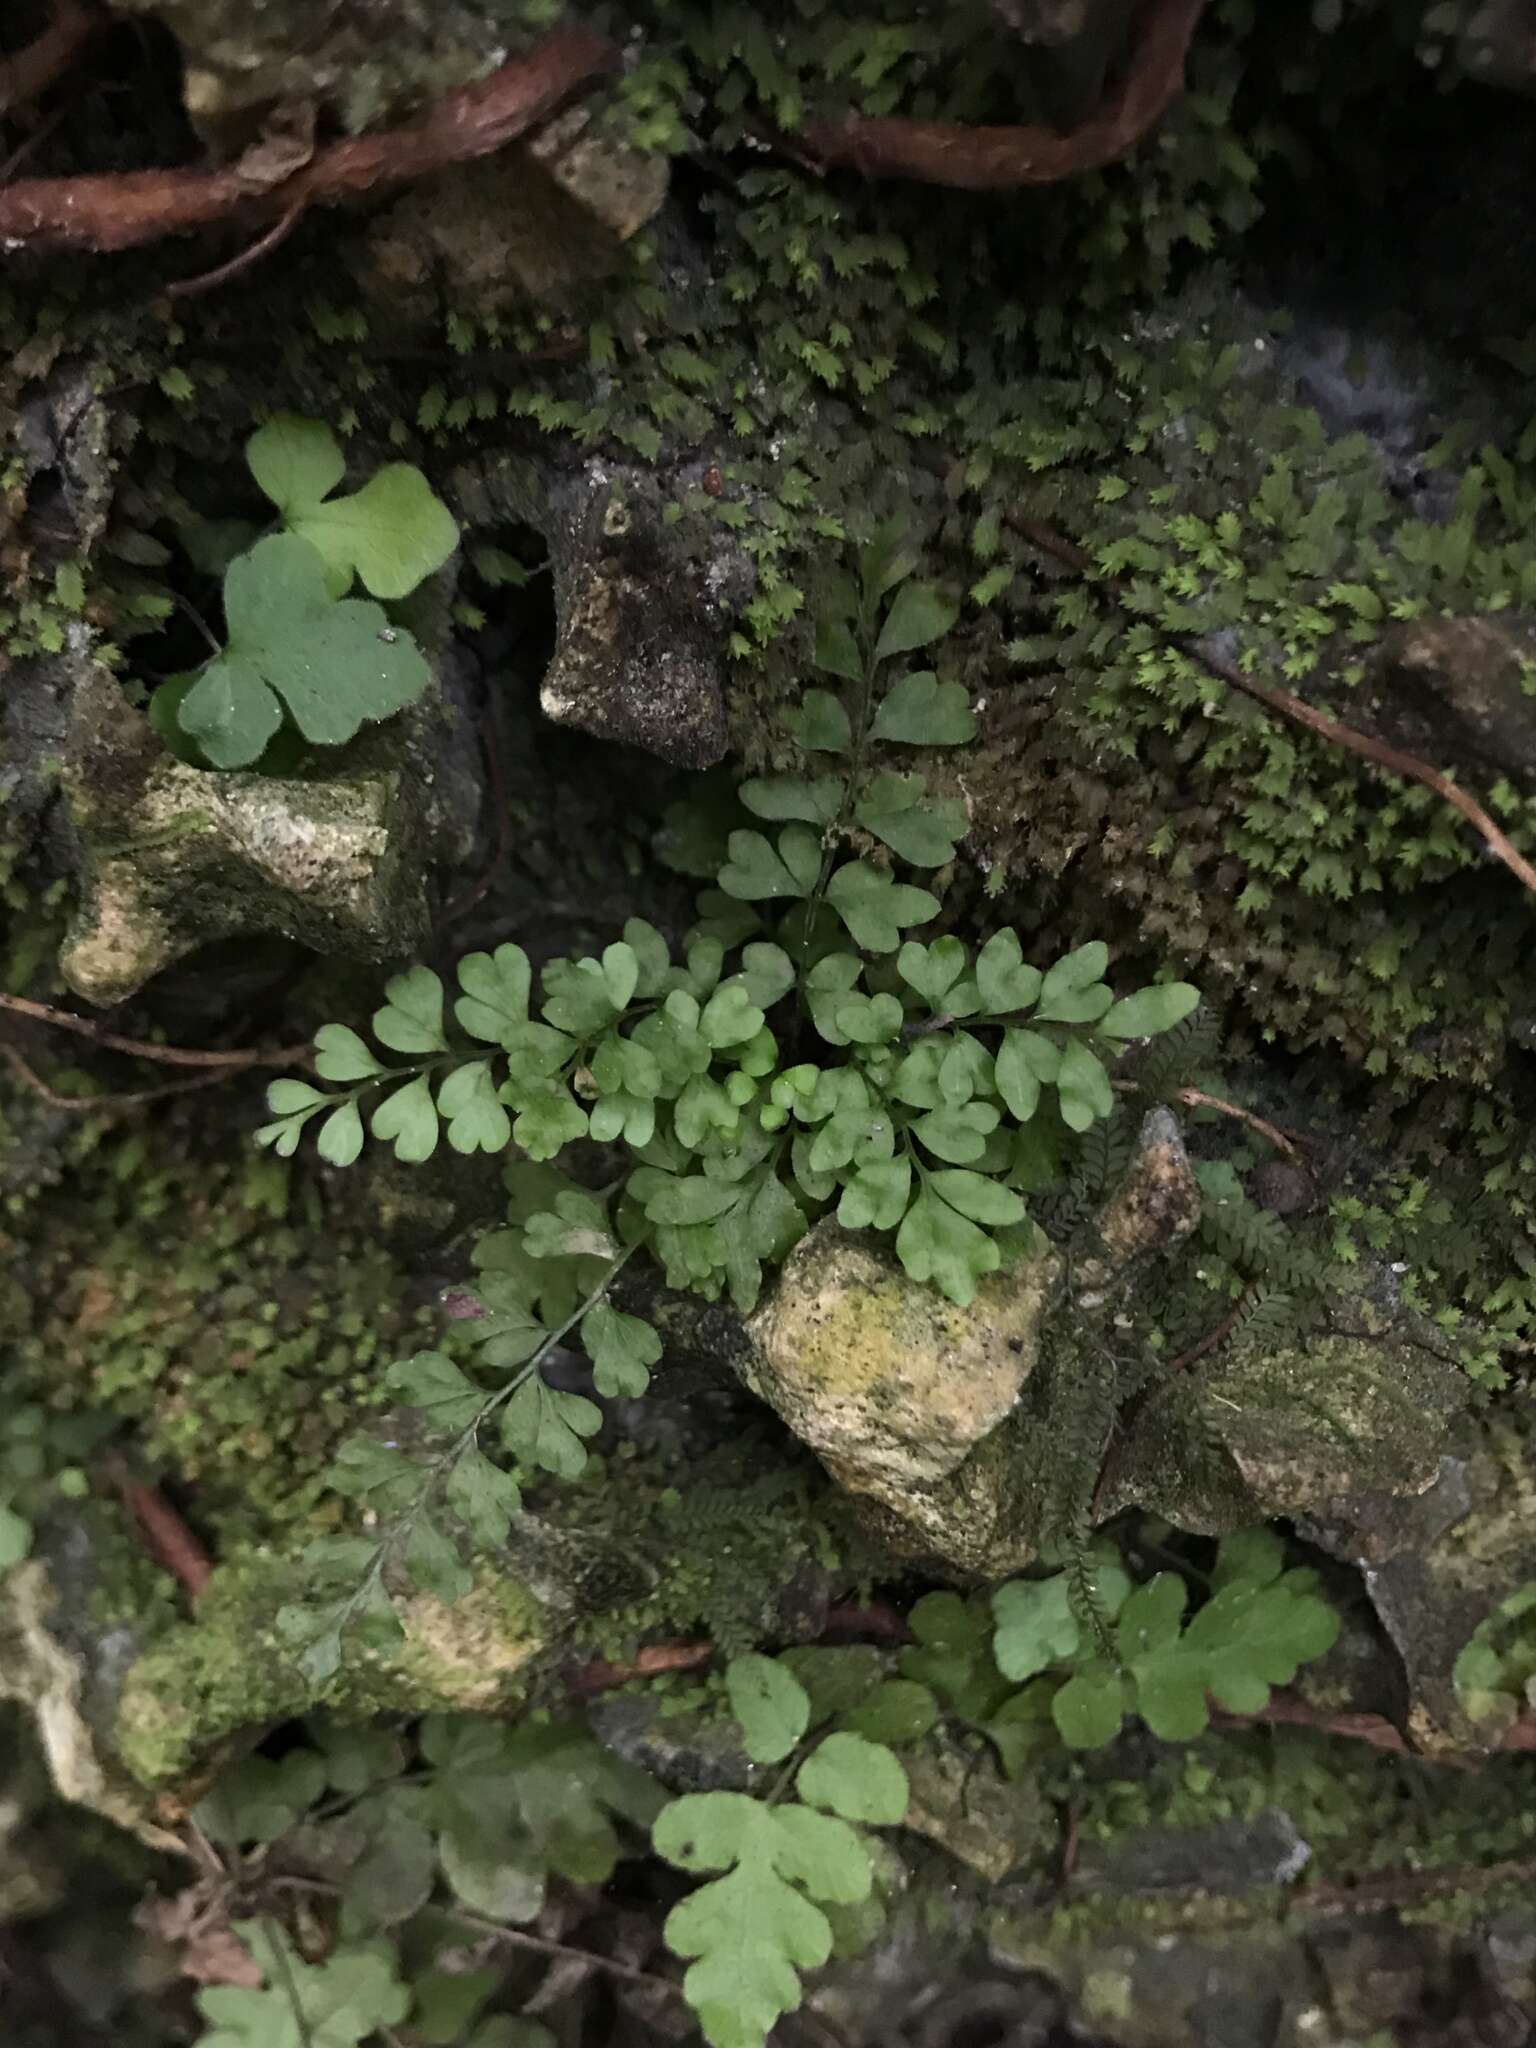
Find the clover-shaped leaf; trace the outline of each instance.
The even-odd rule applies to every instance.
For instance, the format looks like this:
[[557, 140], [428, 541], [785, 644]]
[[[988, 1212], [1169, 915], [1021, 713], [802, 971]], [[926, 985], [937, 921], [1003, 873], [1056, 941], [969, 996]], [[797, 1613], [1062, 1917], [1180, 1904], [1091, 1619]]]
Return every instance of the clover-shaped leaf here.
[[256, 760], [287, 714], [309, 742], [336, 746], [352, 739], [365, 723], [389, 717], [420, 696], [430, 681], [430, 669], [409, 632], [393, 626], [380, 606], [370, 600], [336, 600], [327, 588], [323, 561], [308, 542], [290, 533], [263, 539], [230, 566], [224, 589], [228, 647], [204, 669], [181, 701], [178, 721], [214, 767], [231, 770]]
[[789, 1755], [806, 1731], [810, 1714], [810, 1702], [804, 1688], [786, 1664], [754, 1652], [734, 1657], [726, 1669], [726, 1684], [733, 1714], [740, 1725], [747, 1754], [756, 1763], [774, 1763]]
[[1189, 984], [1174, 982], [1147, 987], [1114, 1003], [1098, 1023], [1100, 1035], [1125, 1040], [1154, 1035], [1167, 1030], [1180, 1022], [1199, 1005], [1199, 991]]
[[855, 1831], [841, 1820], [800, 1807], [776, 1808], [737, 1792], [686, 1794], [662, 1810], [652, 1833], [657, 1853], [689, 1873], [726, 1872], [685, 1898], [668, 1916], [664, 1936], [673, 1953], [693, 1960], [684, 1981], [684, 1992], [713, 2048], [758, 2048], [779, 2016], [800, 2004], [799, 1971], [821, 1967], [832, 1951], [831, 1925], [813, 1899], [852, 1904], [868, 1896], [873, 1878], [869, 1856]]
[[820, 868], [821, 850], [818, 835], [804, 823], [791, 823], [779, 836], [776, 849], [763, 834], [745, 830], [731, 832], [729, 840], [729, 860], [719, 873], [720, 887], [730, 896], [745, 901], [804, 898], [810, 894]]
[[587, 1461], [581, 1438], [594, 1436], [602, 1424], [602, 1410], [583, 1397], [549, 1387], [536, 1372], [517, 1389], [503, 1409], [501, 1429], [504, 1443], [516, 1457], [566, 1479], [578, 1478]]
[[[847, 713], [838, 698], [826, 690], [810, 689], [805, 692], [799, 705], [783, 714], [783, 723], [804, 750], [838, 754], [848, 752], [852, 743], [851, 728]], [[857, 656], [840, 653], [838, 659], [857, 661]], [[855, 665], [849, 672], [856, 675], [863, 671]]]
[[594, 1382], [599, 1392], [608, 1396], [636, 1397], [644, 1393], [649, 1381], [649, 1368], [661, 1358], [663, 1344], [653, 1327], [643, 1319], [616, 1310], [603, 1301], [588, 1311], [581, 1323], [581, 1338], [593, 1367]]
[[998, 1247], [982, 1228], [944, 1201], [930, 1182], [924, 1187], [904, 1218], [896, 1238], [896, 1251], [906, 1271], [918, 1281], [931, 1281], [951, 1300], [964, 1307], [974, 1298], [978, 1282], [1002, 1263]]
[[457, 975], [463, 994], [455, 1001], [454, 1014], [461, 1027], [472, 1036], [483, 1041], [510, 1047], [517, 1042], [528, 1018], [531, 972], [528, 959], [522, 948], [508, 942], [497, 947], [494, 953], [474, 952], [459, 960]]
[[871, 953], [894, 952], [900, 944], [902, 928], [926, 921], [938, 912], [938, 900], [927, 890], [895, 882], [888, 873], [865, 861], [854, 861], [840, 866], [833, 874], [827, 888], [827, 898], [842, 919], [856, 943]]
[[898, 1759], [883, 1745], [846, 1730], [827, 1735], [797, 1773], [797, 1788], [805, 1802], [831, 1812], [845, 1820], [888, 1825], [898, 1824], [906, 1814], [909, 1792], [906, 1774]]
[[247, 445], [247, 460], [258, 485], [277, 506], [290, 533], [303, 538], [322, 558], [327, 588], [335, 598], [346, 594], [355, 573], [373, 596], [388, 599], [402, 598], [447, 561], [459, 541], [457, 523], [419, 470], [400, 462], [383, 467], [357, 492], [341, 498], [328, 497], [344, 474], [345, 458], [331, 431], [320, 423], [280, 414], [255, 433]]
[[920, 671], [902, 678], [887, 694], [878, 709], [871, 731], [876, 739], [913, 745], [945, 746], [963, 744], [975, 736], [976, 724], [964, 686], [956, 682], [940, 683], [932, 671]]
[[861, 793], [855, 811], [857, 822], [907, 862], [920, 867], [939, 867], [953, 859], [956, 844], [968, 827], [966, 805], [957, 798], [931, 797], [921, 776], [885, 772], [874, 776]]

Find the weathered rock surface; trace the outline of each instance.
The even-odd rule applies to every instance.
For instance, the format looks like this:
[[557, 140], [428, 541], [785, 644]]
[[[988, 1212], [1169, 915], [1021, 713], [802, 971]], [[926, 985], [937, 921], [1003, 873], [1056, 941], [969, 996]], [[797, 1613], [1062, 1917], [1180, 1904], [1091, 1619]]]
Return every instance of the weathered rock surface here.
[[1536, 780], [1536, 618], [1507, 613], [1496, 616], [1428, 617], [1400, 625], [1386, 634], [1374, 659], [1374, 714], [1380, 730], [1393, 742], [1438, 764], [1489, 780], [1507, 777], [1520, 781]]
[[1114, 1465], [1103, 1503], [1106, 1511], [1134, 1503], [1153, 1508], [1184, 1528], [1215, 1532], [1367, 1490], [1410, 1498], [1433, 1485], [1448, 1432], [1466, 1404], [1466, 1381], [1455, 1367], [1403, 1337], [1336, 1331], [1293, 1338], [1241, 1333], [1197, 1379], [1176, 1378], [1149, 1397]]
[[666, 160], [636, 151], [597, 129], [590, 110], [577, 106], [540, 127], [521, 148], [451, 168], [413, 188], [372, 222], [355, 267], [364, 290], [387, 305], [391, 316], [435, 314], [445, 292], [492, 315], [535, 301], [559, 303], [577, 287], [612, 273], [625, 244], [660, 208], [667, 190]]
[[350, 130], [432, 99], [494, 67], [508, 53], [494, 13], [456, 0], [372, 0], [367, 8], [330, 9], [318, 18], [308, 0], [266, 0], [255, 9], [244, 0], [123, 0], [117, 12], [146, 14], [162, 21], [180, 43], [185, 65], [183, 97], [189, 117], [208, 139], [228, 145], [249, 135], [255, 117], [275, 104], [305, 102], [335, 111]]
[[0, 1698], [15, 1701], [31, 1718], [55, 1787], [63, 1798], [99, 1813], [158, 1849], [177, 1849], [180, 1845], [155, 1816], [153, 1802], [113, 1756], [85, 1708], [91, 1680], [86, 1658], [56, 1630], [61, 1614], [59, 1592], [43, 1563], [33, 1559], [5, 1574], [0, 1603]]
[[903, 1757], [911, 1794], [904, 1826], [934, 1842], [990, 1883], [999, 1883], [1023, 1865], [1040, 1860], [1053, 1844], [1059, 1827], [1054, 1814], [1032, 1778], [1006, 1779], [993, 1760], [938, 1743]]
[[1409, 1691], [1408, 1727], [1417, 1746], [1430, 1755], [1495, 1745], [1502, 1730], [1471, 1722], [1453, 1683], [1454, 1662], [1473, 1633], [1513, 1589], [1536, 1579], [1536, 1457], [1528, 1433], [1503, 1422], [1459, 1434], [1442, 1456], [1431, 1484], [1413, 1501], [1386, 1499], [1366, 1491], [1338, 1500], [1303, 1524], [1310, 1539], [1361, 1568], [1369, 1597], [1403, 1664]]
[[434, 724], [452, 717], [440, 702], [427, 701], [348, 750], [346, 770], [327, 779], [289, 780], [252, 773], [210, 774], [175, 761], [108, 673], [83, 661], [71, 708], [62, 784], [80, 851], [80, 904], [59, 963], [72, 988], [92, 1002], [110, 1005], [139, 990], [165, 965], [217, 937], [274, 931], [323, 951], [370, 962], [401, 958], [424, 944], [428, 928], [427, 879], [435, 855], [464, 853], [473, 812], [462, 788], [435, 787], [445, 758]]
[[452, 479], [452, 497], [468, 522], [489, 524], [511, 519], [534, 526], [548, 543], [556, 609], [556, 645], [541, 686], [540, 703], [548, 717], [606, 740], [636, 746], [680, 767], [703, 768], [720, 761], [728, 744], [723, 686], [728, 615], [752, 587], [752, 566], [727, 537], [709, 562], [690, 561], [663, 520], [670, 498], [697, 484], [708, 468], [703, 460], [673, 475], [596, 459], [573, 469], [507, 465], [489, 469], [460, 468]]
[[[824, 1221], [791, 1254], [774, 1292], [749, 1322], [738, 1372], [867, 1509], [880, 1536], [897, 1549], [991, 1577], [1024, 1567], [1036, 1554], [1065, 1446], [1057, 1438], [1074, 1407], [1071, 1377], [1087, 1354], [1112, 1354], [1133, 1312], [1137, 1277], [1149, 1254], [1175, 1245], [1198, 1221], [1200, 1195], [1174, 1118], [1163, 1109], [1146, 1117], [1136, 1154], [1069, 1263], [1046, 1243], [985, 1283], [965, 1310], [908, 1278], [887, 1246]], [[1197, 1373], [1156, 1380], [1122, 1412], [1096, 1499], [1099, 1520], [1134, 1505], [1150, 1508], [1184, 1528], [1215, 1533], [1366, 1490], [1411, 1497], [1433, 1484], [1449, 1428], [1465, 1407], [1466, 1380], [1455, 1366], [1367, 1301], [1339, 1302], [1326, 1329], [1303, 1337], [1242, 1329]]]
[[935, 1535], [948, 1534], [949, 1508], [929, 1505], [929, 1497], [1011, 1413], [1037, 1362], [1043, 1310], [1061, 1269], [1056, 1253], [1043, 1248], [1006, 1273], [990, 1276], [965, 1310], [907, 1277], [891, 1251], [876, 1240], [825, 1223], [809, 1233], [788, 1259], [778, 1289], [752, 1322], [756, 1350], [748, 1370], [749, 1383], [818, 1454], [839, 1483]]

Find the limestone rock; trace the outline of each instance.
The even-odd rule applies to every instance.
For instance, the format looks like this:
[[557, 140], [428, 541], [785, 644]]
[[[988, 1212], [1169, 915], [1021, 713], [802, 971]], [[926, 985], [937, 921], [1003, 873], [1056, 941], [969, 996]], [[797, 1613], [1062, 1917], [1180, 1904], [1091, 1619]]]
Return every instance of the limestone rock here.
[[1146, 1115], [1129, 1168], [1111, 1194], [1094, 1227], [1094, 1248], [1078, 1265], [1074, 1275], [1074, 1307], [1081, 1314], [1106, 1309], [1113, 1293], [1124, 1291], [1147, 1255], [1169, 1249], [1192, 1231], [1200, 1217], [1201, 1195], [1176, 1119], [1167, 1108], [1156, 1108]]
[[932, 1840], [991, 1883], [999, 1883], [1053, 1845], [1060, 1828], [1056, 1816], [1032, 1778], [1005, 1779], [991, 1757], [980, 1757], [947, 1746], [908, 1754], [903, 1759], [911, 1792], [904, 1826]]
[[[130, 1666], [117, 1701], [111, 1743], [124, 1768], [143, 1786], [183, 1786], [244, 1732], [308, 1711], [316, 1696], [275, 1622], [279, 1607], [304, 1592], [298, 1566], [268, 1558], [216, 1572], [198, 1607], [196, 1621], [171, 1630]], [[343, 1712], [487, 1711], [519, 1696], [526, 1669], [548, 1648], [552, 1625], [545, 1606], [514, 1573], [486, 1569], [463, 1599], [451, 1606], [420, 1593], [401, 1603], [402, 1638], [390, 1651], [351, 1648], [323, 1698]]]
[[821, 1458], [839, 1485], [885, 1510], [916, 1545], [969, 1564], [990, 1552], [1005, 1503], [1002, 1470], [993, 1459], [972, 1468], [968, 1462], [1013, 1411], [1037, 1362], [1044, 1309], [1060, 1270], [1056, 1253], [1044, 1247], [984, 1282], [970, 1306], [962, 1309], [906, 1275], [891, 1251], [871, 1236], [850, 1234], [828, 1220], [808, 1233], [786, 1263], [778, 1288], [748, 1325], [754, 1348], [743, 1370], [748, 1383]]
[[579, 286], [613, 273], [626, 242], [660, 209], [669, 183], [666, 158], [637, 151], [595, 128], [591, 111], [579, 105], [540, 127], [521, 148], [445, 170], [407, 192], [372, 221], [358, 262], [359, 282], [393, 314], [437, 311], [446, 287], [455, 300], [492, 315], [534, 301], [558, 303]]
[[153, 16], [165, 24], [181, 46], [184, 62], [184, 98], [187, 114], [205, 138], [229, 148], [249, 136], [259, 115], [273, 105], [304, 103], [334, 111], [349, 131], [404, 113], [491, 69], [508, 55], [494, 12], [457, 0], [370, 0], [368, 7], [315, 10], [308, 0], [264, 0], [255, 8], [246, 0], [121, 0], [116, 11]]
[[1536, 776], [1536, 618], [1507, 613], [1496, 616], [1427, 617], [1397, 626], [1386, 634], [1375, 658], [1376, 700], [1371, 709], [1385, 737], [1440, 766], [1486, 780], [1509, 776], [1528, 783]]
[[1536, 1451], [1527, 1433], [1501, 1422], [1461, 1435], [1445, 1449], [1432, 1484], [1411, 1502], [1391, 1501], [1366, 1493], [1335, 1501], [1303, 1525], [1309, 1539], [1361, 1568], [1370, 1601], [1402, 1660], [1409, 1691], [1408, 1724], [1417, 1747], [1431, 1754], [1492, 1746], [1501, 1731], [1470, 1723], [1453, 1685], [1454, 1662], [1476, 1628], [1512, 1590], [1536, 1578]]
[[54, 1630], [58, 1593], [43, 1562], [34, 1558], [5, 1575], [0, 1613], [0, 1698], [16, 1701], [32, 1719], [56, 1790], [66, 1800], [92, 1809], [156, 1848], [174, 1850], [180, 1846], [176, 1837], [160, 1824], [151, 1801], [104, 1750], [83, 1705], [89, 1676], [84, 1658]]
[[1090, 1841], [1081, 1846], [1069, 1881], [1073, 1895], [1140, 1894], [1181, 1889], [1232, 1896], [1292, 1883], [1308, 1865], [1312, 1852], [1287, 1811], [1270, 1807], [1247, 1819], [1218, 1820], [1202, 1826], [1149, 1828], [1107, 1845]]
[[703, 768], [720, 761], [728, 744], [723, 687], [727, 621], [753, 588], [752, 564], [730, 536], [716, 539], [713, 554], [699, 561], [686, 554], [664, 519], [667, 503], [698, 487], [709, 466], [701, 459], [672, 470], [646, 469], [601, 458], [571, 468], [500, 465], [488, 472], [466, 465], [454, 474], [452, 495], [467, 523], [488, 525], [505, 519], [533, 525], [549, 548], [556, 609], [556, 645], [540, 690], [545, 715], [609, 741], [639, 747], [678, 767]]
[[1240, 1335], [1198, 1379], [1175, 1378], [1148, 1399], [1116, 1460], [1101, 1503], [1108, 1513], [1135, 1502], [1167, 1516], [1183, 1528], [1215, 1533], [1365, 1491], [1412, 1497], [1433, 1485], [1449, 1431], [1466, 1404], [1466, 1382], [1456, 1368], [1405, 1337], [1335, 1331], [1286, 1339], [1260, 1331]]
[[73, 701], [63, 787], [80, 850], [80, 906], [60, 958], [69, 985], [90, 1001], [110, 1005], [139, 990], [165, 965], [215, 938], [274, 931], [321, 950], [368, 961], [396, 959], [421, 947], [428, 931], [426, 871], [435, 851], [428, 719], [443, 716], [440, 706], [420, 705], [347, 751], [348, 770], [329, 779], [289, 780], [250, 773], [209, 774], [173, 759], [109, 674], [87, 662]]

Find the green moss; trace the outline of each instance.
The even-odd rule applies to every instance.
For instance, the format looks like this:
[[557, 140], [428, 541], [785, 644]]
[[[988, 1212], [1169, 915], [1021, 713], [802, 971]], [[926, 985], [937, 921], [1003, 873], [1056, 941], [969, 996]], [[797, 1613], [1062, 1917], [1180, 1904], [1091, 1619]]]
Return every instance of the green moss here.
[[433, 1710], [505, 1708], [522, 1694], [525, 1672], [550, 1641], [546, 1609], [527, 1587], [508, 1574], [485, 1570], [466, 1599], [450, 1609], [421, 1595], [401, 1603], [405, 1636], [392, 1649], [355, 1650], [333, 1681], [318, 1693], [295, 1664], [293, 1649], [275, 1626], [280, 1605], [303, 1594], [303, 1567], [295, 1560], [257, 1551], [216, 1572], [198, 1606], [196, 1621], [171, 1628], [133, 1664], [123, 1685], [114, 1730], [114, 1747], [125, 1768], [146, 1787], [185, 1785], [241, 1740], [323, 1703], [352, 1718]]
[[58, 1417], [109, 1413], [135, 1429], [143, 1454], [190, 1490], [196, 1524], [222, 1548], [325, 1515], [321, 1476], [340, 1438], [382, 1397], [382, 1369], [391, 1357], [439, 1331], [434, 1310], [410, 1305], [410, 1282], [393, 1259], [299, 1172], [257, 1156], [209, 1154], [189, 1137], [179, 1159], [164, 1130], [152, 1148], [147, 1133], [120, 1134], [83, 1160], [25, 1235], [24, 1280], [1, 1351], [13, 1399], [34, 1399]]

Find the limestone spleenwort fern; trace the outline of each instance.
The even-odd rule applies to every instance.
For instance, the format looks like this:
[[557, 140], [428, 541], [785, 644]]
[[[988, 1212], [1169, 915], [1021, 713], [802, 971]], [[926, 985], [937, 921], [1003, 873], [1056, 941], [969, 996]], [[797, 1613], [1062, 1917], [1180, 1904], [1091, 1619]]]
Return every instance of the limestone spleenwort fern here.
[[[905, 937], [940, 912], [938, 895], [901, 874], [945, 867], [967, 825], [962, 803], [929, 795], [908, 750], [963, 745], [975, 727], [963, 687], [908, 659], [946, 636], [955, 614], [934, 588], [911, 578], [917, 556], [894, 527], [881, 533], [834, 589], [816, 636], [816, 666], [840, 686], [809, 688], [785, 720], [808, 763], [805, 772], [746, 781], [740, 800], [768, 829], [738, 828], [678, 961], [661, 931], [635, 918], [599, 958], [557, 959], [543, 967], [537, 999], [529, 959], [514, 943], [460, 961], [450, 1027], [442, 980], [422, 965], [392, 979], [372, 1026], [378, 1050], [336, 1022], [317, 1033], [318, 1086], [289, 1078], [272, 1083], [261, 1142], [290, 1155], [313, 1122], [324, 1160], [352, 1164], [370, 1132], [408, 1162], [428, 1159], [443, 1137], [460, 1153], [515, 1151], [510, 1222], [479, 1245], [479, 1363], [501, 1379], [491, 1390], [436, 1352], [394, 1366], [389, 1382], [440, 1448], [421, 1460], [374, 1437], [354, 1441], [335, 1477], [385, 1519], [379, 1540], [331, 1547], [348, 1590], [328, 1607], [312, 1655], [330, 1669], [344, 1623], [390, 1623], [389, 1566], [450, 1599], [468, 1583], [442, 1511], [485, 1543], [500, 1541], [519, 1499], [516, 1469], [577, 1476], [602, 1415], [590, 1400], [550, 1386], [539, 1368], [559, 1340], [579, 1334], [601, 1394], [641, 1394], [661, 1344], [651, 1326], [605, 1299], [623, 1263], [643, 1250], [673, 1285], [752, 1310], [764, 1277], [820, 1215], [889, 1236], [908, 1274], [966, 1305], [982, 1279], [1035, 1242], [1026, 1194], [1053, 1177], [1063, 1145], [1112, 1114], [1116, 1096], [1107, 1059], [1190, 1015], [1199, 998], [1188, 984], [1162, 983], [1115, 998], [1103, 943], [1083, 944], [1042, 969], [1025, 961], [1018, 932], [1001, 929], [976, 950], [957, 936]], [[552, 1165], [583, 1138], [620, 1150], [614, 1177], [594, 1193]], [[516, 1471], [492, 1463], [483, 1446], [493, 1419]]]
[[[280, 414], [258, 430], [247, 443], [247, 460], [256, 482], [281, 515], [281, 529], [262, 536], [240, 521], [187, 530], [188, 546], [202, 565], [221, 567], [227, 644], [199, 669], [165, 679], [150, 697], [149, 718], [169, 747], [188, 763], [215, 769], [292, 766], [299, 742], [336, 746], [352, 739], [365, 723], [390, 716], [421, 696], [431, 679], [428, 665], [413, 635], [375, 600], [401, 600], [447, 561], [458, 543], [458, 525], [417, 468], [400, 463], [386, 465], [354, 494], [331, 496], [345, 474], [345, 455], [333, 432], [321, 423]], [[355, 580], [370, 594], [365, 600], [347, 596]]]

